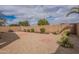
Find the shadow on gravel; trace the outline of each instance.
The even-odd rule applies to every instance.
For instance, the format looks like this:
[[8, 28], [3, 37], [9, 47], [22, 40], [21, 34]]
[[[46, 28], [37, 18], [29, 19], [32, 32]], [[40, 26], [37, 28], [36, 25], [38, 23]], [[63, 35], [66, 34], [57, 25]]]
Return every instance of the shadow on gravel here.
[[0, 33], [1, 38], [0, 39], [0, 49], [8, 45], [18, 39], [19, 39], [19, 38], [15, 32], [7, 32], [3, 33]]

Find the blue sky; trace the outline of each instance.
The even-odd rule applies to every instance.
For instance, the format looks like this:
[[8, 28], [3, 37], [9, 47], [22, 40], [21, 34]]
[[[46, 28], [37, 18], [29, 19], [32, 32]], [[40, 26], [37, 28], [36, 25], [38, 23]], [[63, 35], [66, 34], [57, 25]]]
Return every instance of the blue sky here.
[[17, 23], [20, 21], [23, 21], [28, 20], [29, 21], [31, 25], [36, 24], [37, 24], [37, 21], [41, 18], [46, 18], [49, 22], [51, 24], [66, 23], [79, 23], [79, 15], [77, 14], [73, 14], [68, 17], [66, 17], [66, 14], [70, 11], [72, 7], [77, 7], [77, 5], [16, 5], [18, 6], [14, 5], [0, 5], [0, 17], [6, 18], [8, 24]]
[[17, 16], [11, 15], [6, 15], [2, 17], [6, 19], [7, 20], [12, 21], [17, 18], [15, 17]]

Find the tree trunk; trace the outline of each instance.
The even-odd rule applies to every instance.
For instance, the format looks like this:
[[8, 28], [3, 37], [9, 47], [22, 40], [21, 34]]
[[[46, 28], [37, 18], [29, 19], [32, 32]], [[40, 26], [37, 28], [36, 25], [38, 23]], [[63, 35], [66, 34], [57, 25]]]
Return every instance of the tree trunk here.
[[72, 34], [77, 34], [77, 24], [72, 24], [72, 26], [71, 30]]

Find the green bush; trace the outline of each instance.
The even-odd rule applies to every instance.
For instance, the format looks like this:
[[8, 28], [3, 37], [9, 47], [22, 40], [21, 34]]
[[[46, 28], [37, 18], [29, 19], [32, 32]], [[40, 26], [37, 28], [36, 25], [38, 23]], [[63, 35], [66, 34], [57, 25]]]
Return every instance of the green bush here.
[[43, 33], [45, 32], [45, 28], [40, 28], [40, 32]]
[[73, 48], [73, 44], [70, 43], [69, 38], [69, 37], [65, 35], [66, 36], [61, 37], [59, 41], [58, 42], [59, 45], [66, 48]]
[[30, 29], [27, 29], [27, 32], [30, 32]]
[[26, 29], [24, 29], [24, 32], [26, 32]]
[[35, 32], [33, 27], [31, 30], [31, 32]]
[[68, 36], [70, 35], [70, 31], [65, 31], [64, 34]]
[[38, 21], [38, 25], [49, 25], [48, 21], [45, 19], [41, 19]]
[[30, 26], [29, 22], [27, 21], [20, 21], [19, 24], [21, 26]]

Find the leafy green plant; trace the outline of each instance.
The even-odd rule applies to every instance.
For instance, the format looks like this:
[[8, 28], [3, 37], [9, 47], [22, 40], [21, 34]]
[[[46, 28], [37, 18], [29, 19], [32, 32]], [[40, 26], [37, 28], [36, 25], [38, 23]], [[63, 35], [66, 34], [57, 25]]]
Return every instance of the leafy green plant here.
[[31, 32], [35, 32], [34, 27], [33, 29], [32, 27]]
[[43, 33], [45, 32], [45, 28], [40, 28], [40, 32]]
[[38, 25], [49, 25], [48, 21], [45, 19], [41, 19], [38, 21]]
[[70, 35], [70, 31], [65, 31], [64, 34], [68, 36]]
[[24, 26], [29, 26], [30, 25], [28, 21], [21, 21], [20, 20], [19, 25]]
[[63, 38], [62, 36], [58, 42], [59, 45], [66, 48], [73, 48], [73, 44], [70, 43], [69, 38], [68, 36], [64, 35]]
[[30, 29], [27, 29], [27, 32], [30, 32]]

